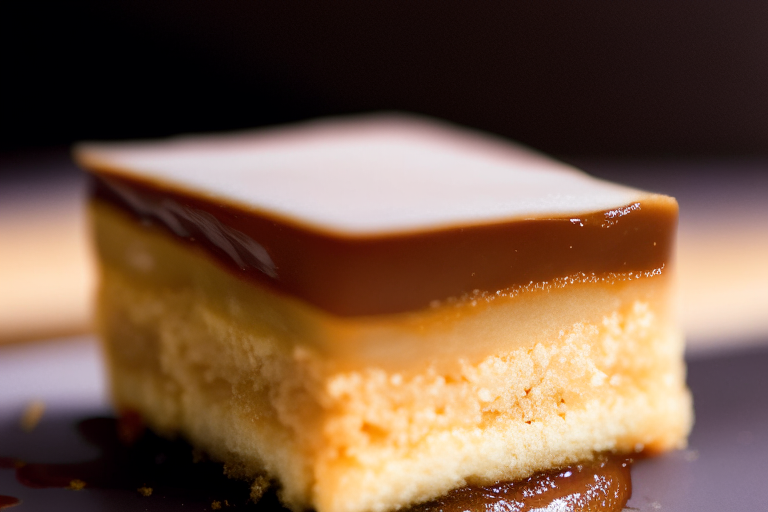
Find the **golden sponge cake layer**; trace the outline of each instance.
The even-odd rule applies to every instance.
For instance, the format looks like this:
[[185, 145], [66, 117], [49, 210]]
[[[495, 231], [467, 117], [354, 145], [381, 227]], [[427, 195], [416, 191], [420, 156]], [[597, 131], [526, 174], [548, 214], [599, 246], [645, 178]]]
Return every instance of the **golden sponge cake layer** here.
[[364, 317], [337, 317], [294, 298], [238, 278], [203, 251], [186, 245], [159, 229], [146, 226], [108, 203], [95, 201], [93, 211], [102, 276], [99, 321], [112, 372], [113, 394], [118, 407], [138, 411], [156, 431], [182, 435], [226, 464], [231, 474], [263, 483], [263, 474], [279, 483], [283, 500], [295, 510], [312, 507], [321, 512], [359, 512], [392, 510], [434, 498], [463, 485], [514, 479], [608, 451], [662, 450], [683, 445], [691, 423], [690, 397], [684, 385], [681, 336], [671, 314], [669, 269], [629, 275], [569, 276], [525, 287], [440, 301], [429, 308], [405, 313]]

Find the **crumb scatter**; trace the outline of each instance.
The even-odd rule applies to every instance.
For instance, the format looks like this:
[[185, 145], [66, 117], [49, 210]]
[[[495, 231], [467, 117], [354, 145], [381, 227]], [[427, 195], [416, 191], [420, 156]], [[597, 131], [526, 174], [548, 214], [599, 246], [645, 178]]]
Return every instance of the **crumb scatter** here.
[[44, 415], [45, 409], [45, 403], [41, 400], [32, 400], [26, 407], [22, 415], [20, 422], [22, 429], [28, 432], [33, 430], [38, 424]]
[[74, 479], [70, 481], [69, 485], [69, 489], [78, 491], [83, 489], [86, 487], [86, 483], [82, 480], [78, 479]]

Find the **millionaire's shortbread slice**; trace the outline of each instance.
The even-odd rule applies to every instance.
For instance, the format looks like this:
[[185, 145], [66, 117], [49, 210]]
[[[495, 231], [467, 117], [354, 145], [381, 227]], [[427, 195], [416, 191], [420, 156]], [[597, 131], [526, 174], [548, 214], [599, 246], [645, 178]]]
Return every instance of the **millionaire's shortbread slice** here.
[[510, 143], [421, 118], [379, 116], [314, 122], [274, 130], [149, 142], [80, 145], [75, 157], [94, 176], [92, 211], [101, 270], [99, 324], [107, 355], [115, 407], [138, 411], [156, 432], [182, 436], [223, 463], [230, 473], [257, 482], [275, 481], [285, 504], [295, 510], [313, 508], [321, 512], [385, 512], [428, 501], [460, 487], [517, 479], [607, 453], [659, 452], [684, 445], [692, 420], [690, 396], [684, 384], [683, 343], [673, 306], [673, 254], [677, 214], [676, 200], [603, 182]]

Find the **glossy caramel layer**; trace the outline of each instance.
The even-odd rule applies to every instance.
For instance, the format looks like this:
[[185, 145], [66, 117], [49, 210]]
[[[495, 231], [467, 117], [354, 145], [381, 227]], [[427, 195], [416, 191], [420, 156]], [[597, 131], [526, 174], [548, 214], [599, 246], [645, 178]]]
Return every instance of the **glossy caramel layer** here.
[[631, 459], [615, 457], [601, 457], [594, 461], [570, 465], [558, 470], [538, 473], [524, 480], [512, 482], [500, 482], [490, 486], [469, 486], [455, 490], [436, 500], [413, 507], [408, 512], [464, 512], [473, 510], [523, 512], [549, 511], [556, 512], [621, 512], [632, 494], [631, 476], [630, 471]]
[[160, 226], [176, 238], [201, 247], [238, 276], [251, 279], [340, 316], [361, 316], [402, 312], [426, 308], [431, 302], [481, 291], [492, 291], [578, 274], [599, 276], [615, 273], [646, 273], [662, 270], [672, 257], [678, 207], [672, 198], [649, 195], [648, 199], [615, 209], [568, 217], [521, 219], [485, 225], [457, 226], [452, 228], [378, 236], [352, 236], [323, 232], [261, 212], [252, 211], [221, 201], [211, 201], [188, 193], [121, 177], [94, 176], [94, 197], [130, 213], [137, 221]]

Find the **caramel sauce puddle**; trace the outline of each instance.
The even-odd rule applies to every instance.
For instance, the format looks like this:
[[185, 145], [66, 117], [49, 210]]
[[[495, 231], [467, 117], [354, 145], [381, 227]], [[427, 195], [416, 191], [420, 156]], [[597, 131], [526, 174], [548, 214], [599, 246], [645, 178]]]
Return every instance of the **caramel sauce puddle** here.
[[631, 459], [609, 456], [602, 456], [592, 462], [570, 465], [558, 470], [535, 474], [528, 479], [512, 482], [498, 482], [489, 486], [469, 486], [457, 489], [436, 500], [411, 508], [408, 512], [464, 512], [468, 511], [543, 512], [621, 512], [632, 494], [630, 470]]
[[11, 496], [0, 495], [0, 510], [12, 507], [16, 505], [20, 504], [20, 499]]

